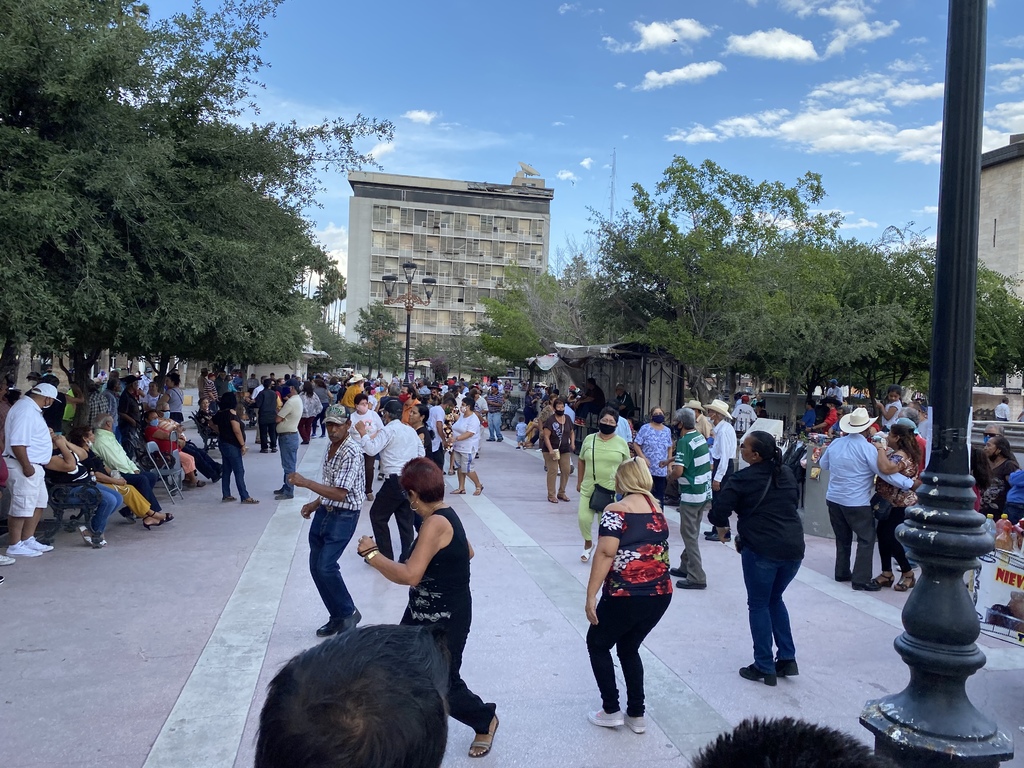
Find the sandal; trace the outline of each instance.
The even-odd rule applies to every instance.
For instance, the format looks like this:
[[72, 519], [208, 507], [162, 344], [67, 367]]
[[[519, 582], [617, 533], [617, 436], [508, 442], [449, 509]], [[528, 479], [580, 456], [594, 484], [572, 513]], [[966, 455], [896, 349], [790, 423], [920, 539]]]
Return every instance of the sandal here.
[[871, 580], [871, 583], [883, 588], [892, 586], [895, 580], [892, 572], [887, 575], [884, 573]]
[[452, 491], [453, 496], [454, 495], [462, 495], [466, 494], [466, 490], [464, 489], [457, 489]]
[[904, 592], [916, 585], [916, 577], [914, 571], [903, 572], [903, 574], [898, 583], [893, 587], [894, 591], [900, 592]]
[[232, 502], [237, 501], [237, 498], [233, 496], [225, 496], [223, 497], [222, 498], [222, 502]]
[[569, 502], [572, 500], [565, 494], [559, 494], [557, 498], [557, 499], [561, 501]]
[[472, 758], [478, 758], [486, 756], [491, 751], [495, 734], [500, 723], [495, 714], [490, 728], [487, 734], [476, 734], [477, 738], [471, 743], [468, 755]]
[[243, 504], [259, 504], [260, 500], [256, 499], [253, 497], [248, 497], [240, 502]]
[[580, 556], [580, 561], [584, 563], [589, 562], [593, 551], [593, 543], [590, 548], [585, 548]]
[[483, 490], [484, 490], [484, 486], [481, 485], [476, 488], [473, 494], [475, 496], [479, 496], [481, 495]]
[[554, 504], [558, 504], [558, 499], [555, 497], [549, 496], [548, 499], [549, 502]]
[[452, 476], [456, 475], [456, 472], [453, 470], [449, 471], [447, 473], [448, 476]]

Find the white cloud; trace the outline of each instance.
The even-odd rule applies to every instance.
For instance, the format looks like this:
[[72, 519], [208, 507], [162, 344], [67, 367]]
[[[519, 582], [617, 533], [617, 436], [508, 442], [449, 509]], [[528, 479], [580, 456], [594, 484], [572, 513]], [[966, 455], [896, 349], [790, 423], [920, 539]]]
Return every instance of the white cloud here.
[[921, 45], [926, 44], [929, 42], [927, 37], [915, 37], [907, 40], [907, 43], [913, 45]]
[[928, 205], [914, 211], [912, 212], [916, 214], [933, 215], [937, 214], [939, 209], [937, 205]]
[[558, 13], [563, 15], [571, 11], [575, 10], [579, 7], [579, 3], [562, 3], [558, 8]]
[[1024, 89], [1024, 74], [1005, 78], [998, 86], [993, 86], [993, 90], [1000, 93], [1015, 93]]
[[581, 166], [585, 169], [590, 170], [594, 162], [591, 157], [586, 157], [580, 162], [580, 166]]
[[888, 69], [893, 72], [900, 73], [910, 73], [920, 71], [928, 71], [931, 67], [921, 54], [916, 54], [908, 60], [900, 59], [896, 59], [888, 65]]
[[620, 81], [614, 84], [614, 88], [618, 90], [620, 90], [626, 88], [627, 86], [625, 83]]
[[696, 82], [718, 74], [725, 70], [725, 66], [716, 60], [708, 62], [696, 62], [677, 69], [664, 72], [658, 72], [654, 70], [647, 72], [642, 83], [636, 87], [636, 90], [655, 90], [682, 82]]
[[342, 275], [347, 275], [348, 257], [348, 232], [347, 227], [330, 222], [325, 228], [315, 232], [316, 237], [329, 253]]
[[768, 30], [756, 31], [746, 36], [732, 35], [728, 38], [725, 52], [729, 53], [761, 58], [784, 60], [816, 60], [818, 56], [812, 42], [802, 37], [779, 28]]
[[870, 0], [779, 0], [783, 9], [796, 14], [800, 18], [817, 15], [832, 21], [835, 27], [831, 34], [832, 39], [827, 46], [823, 57], [826, 58], [844, 53], [849, 48], [892, 35], [899, 27], [899, 21], [884, 22], [867, 20], [874, 11], [874, 3]]
[[1009, 61], [993, 65], [989, 67], [989, 70], [995, 72], [1014, 72], [1024, 70], [1024, 59], [1014, 58]]
[[892, 35], [900, 25], [898, 21], [886, 23], [878, 21], [872, 22], [863, 21], [837, 31], [826, 49], [825, 56], [829, 57], [843, 53], [850, 47], [869, 42]]
[[632, 23], [632, 28], [639, 36], [639, 41], [635, 43], [622, 43], [609, 36], [602, 38], [609, 49], [616, 53], [649, 51], [679, 43], [695, 42], [711, 34], [711, 30], [693, 19], [683, 18], [668, 22], [654, 22], [647, 24], [637, 21]]
[[1005, 39], [1004, 44], [1010, 47], [1024, 48], [1024, 35], [1020, 35], [1006, 40]]
[[915, 101], [930, 99], [942, 98], [944, 93], [944, 84], [941, 82], [930, 84], [908, 83], [894, 84], [885, 94], [895, 105], [902, 106]]
[[861, 217], [854, 221], [844, 219], [843, 223], [840, 225], [840, 229], [845, 230], [872, 229], [876, 229], [880, 226], [877, 222], [871, 221], [863, 217]]
[[381, 142], [372, 148], [367, 154], [374, 158], [374, 160], [379, 161], [381, 157], [391, 153], [395, 150], [396, 146], [392, 141], [387, 143]]
[[563, 169], [564, 170], [559, 170], [556, 174], [556, 178], [562, 181], [568, 181], [574, 184], [579, 178], [571, 171]]
[[402, 117], [415, 123], [427, 125], [431, 124], [436, 117], [438, 117], [438, 113], [424, 110], [417, 109], [405, 112]]
[[673, 132], [665, 136], [665, 140], [671, 142], [682, 142], [690, 144], [717, 142], [724, 140], [724, 137], [712, 130], [707, 128], [703, 125], [698, 123], [689, 130], [678, 129], [674, 129]]
[[565, 126], [565, 123], [561, 121], [556, 121], [552, 123], [553, 128], [554, 127], [561, 127]]
[[844, 80], [827, 82], [816, 86], [808, 95], [812, 101], [842, 100], [873, 97], [881, 100], [877, 105], [880, 111], [885, 111], [887, 101], [900, 106], [916, 101], [943, 97], [943, 83], [922, 84], [914, 80], [898, 80], [892, 76], [879, 73], [870, 73], [861, 76]]

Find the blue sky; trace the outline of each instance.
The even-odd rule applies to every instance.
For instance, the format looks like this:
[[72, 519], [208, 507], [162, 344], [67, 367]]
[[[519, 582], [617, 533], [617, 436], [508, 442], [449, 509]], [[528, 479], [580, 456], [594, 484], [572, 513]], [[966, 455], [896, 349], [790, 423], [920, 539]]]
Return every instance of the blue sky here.
[[[522, 160], [535, 166], [556, 192], [552, 209], [552, 252], [570, 236], [582, 239], [589, 226], [589, 208], [608, 214], [612, 150], [617, 154], [617, 208], [628, 204], [632, 182], [653, 186], [677, 153], [696, 163], [706, 158], [752, 178], [791, 182], [808, 170], [821, 173], [829, 196], [825, 206], [846, 214], [845, 234], [871, 241], [887, 226], [912, 223], [934, 237], [946, 30], [946, 3], [939, 0], [721, 0], [715, 2], [519, 0], [515, 3], [394, 1], [385, 5], [323, 0], [287, 0], [266, 28], [263, 118], [302, 121], [361, 113], [391, 120], [397, 125], [394, 143], [370, 148], [386, 172], [508, 183]], [[1010, 133], [1024, 132], [1024, 4], [1017, 0], [990, 0], [985, 149], [1006, 144]], [[342, 175], [327, 176], [322, 209], [309, 211], [325, 244], [345, 262], [349, 188]], [[187, 7], [183, 0], [153, 0], [149, 6], [156, 17]]]

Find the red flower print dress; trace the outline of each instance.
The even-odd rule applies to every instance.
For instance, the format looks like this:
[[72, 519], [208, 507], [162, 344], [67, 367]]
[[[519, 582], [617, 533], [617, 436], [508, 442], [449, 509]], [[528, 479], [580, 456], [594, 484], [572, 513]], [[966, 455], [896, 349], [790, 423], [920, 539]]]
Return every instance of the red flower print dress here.
[[647, 499], [652, 511], [648, 513], [629, 513], [610, 509], [603, 512], [599, 532], [600, 537], [610, 536], [618, 539], [618, 550], [604, 584], [603, 593], [604, 597], [641, 597], [672, 594], [672, 586], [668, 548], [669, 526], [662, 512]]

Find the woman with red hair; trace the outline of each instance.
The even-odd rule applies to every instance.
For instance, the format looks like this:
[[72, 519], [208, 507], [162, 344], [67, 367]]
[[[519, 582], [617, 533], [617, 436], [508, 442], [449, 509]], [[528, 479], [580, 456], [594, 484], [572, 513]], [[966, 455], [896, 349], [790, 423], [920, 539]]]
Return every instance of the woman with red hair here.
[[482, 757], [490, 752], [498, 722], [495, 703], [486, 703], [468, 688], [460, 674], [463, 653], [471, 625], [470, 559], [475, 555], [456, 512], [444, 500], [445, 485], [443, 472], [432, 460], [422, 457], [409, 461], [402, 471], [399, 482], [408, 497], [410, 505], [422, 521], [410, 555], [405, 563], [397, 563], [381, 555], [372, 537], [364, 536], [358, 542], [358, 554], [390, 581], [410, 587], [408, 605], [401, 620], [401, 624], [435, 626], [444, 630], [451, 659], [449, 701], [450, 716], [474, 729], [476, 736], [469, 749], [469, 757]]

